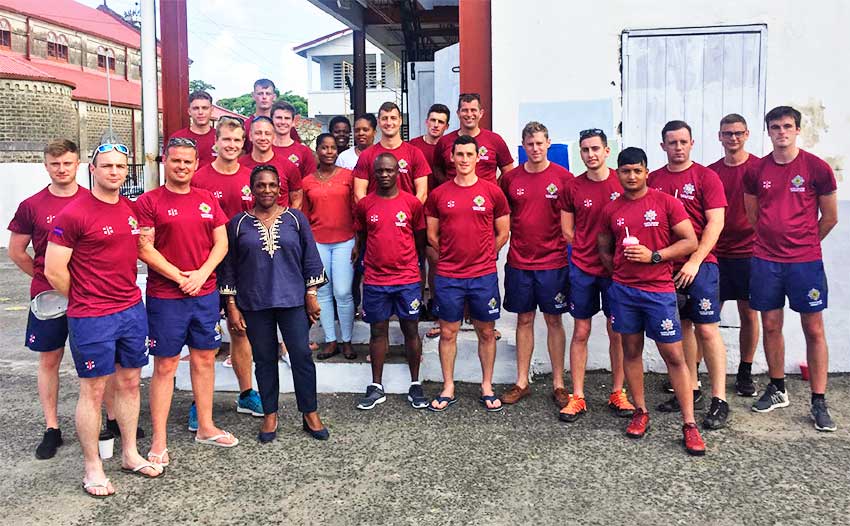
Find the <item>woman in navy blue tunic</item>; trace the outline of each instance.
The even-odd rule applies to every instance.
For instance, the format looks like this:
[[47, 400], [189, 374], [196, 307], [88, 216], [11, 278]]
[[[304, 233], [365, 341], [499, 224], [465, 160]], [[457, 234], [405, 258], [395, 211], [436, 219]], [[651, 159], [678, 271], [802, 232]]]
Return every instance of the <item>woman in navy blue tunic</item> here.
[[263, 406], [264, 418], [258, 438], [261, 442], [270, 442], [276, 438], [279, 387], [277, 330], [281, 332], [290, 356], [298, 410], [302, 413], [302, 428], [313, 437], [322, 440], [329, 436], [317, 413], [316, 372], [309, 347], [309, 325], [319, 319], [320, 310], [317, 298], [317, 288], [328, 281], [308, 222], [302, 212], [279, 205], [280, 177], [273, 165], [258, 165], [252, 171], [250, 181], [254, 202], [253, 210], [235, 215], [228, 223], [229, 250], [219, 274], [220, 293], [226, 297], [228, 324], [238, 331], [245, 331], [251, 344], [255, 365], [255, 373]]

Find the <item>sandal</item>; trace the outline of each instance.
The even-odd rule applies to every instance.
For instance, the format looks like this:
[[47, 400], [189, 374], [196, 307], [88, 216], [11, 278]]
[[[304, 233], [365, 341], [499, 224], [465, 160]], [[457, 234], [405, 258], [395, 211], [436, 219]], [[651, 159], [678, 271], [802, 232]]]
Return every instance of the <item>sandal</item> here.
[[[201, 439], [196, 435], [194, 439], [196, 443], [220, 447], [225, 448], [229, 448], [237, 446], [239, 444], [239, 440], [228, 432], [224, 432], [205, 439]], [[232, 438], [234, 442], [228, 443], [224, 443], [217, 441], [224, 438]]]
[[311, 352], [315, 352], [315, 351], [319, 350], [320, 347], [318, 343], [314, 341], [310, 341], [309, 344], [309, 348]]
[[[494, 394], [492, 395], [483, 395], [479, 398], [479, 402], [484, 406], [487, 412], [498, 412], [502, 411], [504, 407], [499, 397]], [[498, 401], [500, 406], [494, 407], [488, 405], [488, 401], [491, 404]]]
[[342, 354], [346, 360], [354, 360], [358, 357], [356, 352], [353, 348], [349, 341], [341, 344], [342, 350]]
[[108, 493], [104, 495], [95, 494], [90, 492], [89, 489], [94, 488], [103, 488], [108, 490], [108, 487], [110, 482], [108, 478], [107, 478], [102, 481], [98, 482], [82, 482], [82, 489], [89, 497], [97, 499], [103, 499], [111, 497], [115, 494], [114, 489], [112, 493]]
[[332, 346], [327, 346], [323, 351], [318, 353], [315, 357], [319, 360], [326, 360], [334, 356], [338, 355], [341, 351], [339, 345], [334, 345]]
[[[159, 478], [164, 476], [164, 469], [162, 466], [148, 462], [145, 462], [133, 468], [124, 467], [122, 466], [121, 470], [126, 473], [136, 475], [144, 478], [151, 479]], [[141, 471], [146, 468], [150, 468], [157, 472], [157, 475], [152, 476], [144, 473]]]
[[436, 325], [429, 328], [425, 335], [426, 337], [431, 339], [436, 338], [440, 336], [441, 332], [439, 325]]
[[[455, 404], [458, 400], [457, 396], [449, 397], [440, 395], [436, 397], [429, 403], [428, 408], [430, 411], [437, 412], [442, 412], [447, 410], [451, 405]], [[434, 401], [438, 404], [442, 403], [446, 403], [445, 407], [440, 408], [435, 406]]]
[[163, 462], [163, 458], [168, 454], [168, 449], [166, 448], [159, 454], [155, 454], [152, 450], [148, 452], [147, 457], [148, 461], [161, 466], [164, 467], [168, 466], [170, 462], [170, 455], [168, 461]]

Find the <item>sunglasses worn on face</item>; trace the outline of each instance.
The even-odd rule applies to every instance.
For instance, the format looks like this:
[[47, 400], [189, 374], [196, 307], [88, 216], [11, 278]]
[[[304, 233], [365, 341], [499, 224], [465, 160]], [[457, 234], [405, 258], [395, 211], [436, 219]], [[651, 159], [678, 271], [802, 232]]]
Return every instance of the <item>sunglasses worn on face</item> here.
[[730, 137], [742, 138], [746, 133], [746, 131], [721, 131], [721, 136], [725, 138], [732, 138]]

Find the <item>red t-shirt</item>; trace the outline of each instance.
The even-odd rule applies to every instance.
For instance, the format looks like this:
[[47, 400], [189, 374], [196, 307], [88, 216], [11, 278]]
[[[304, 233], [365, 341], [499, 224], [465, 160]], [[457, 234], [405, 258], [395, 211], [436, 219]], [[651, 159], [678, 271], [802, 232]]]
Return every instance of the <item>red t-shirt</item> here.
[[235, 174], [224, 174], [217, 171], [211, 164], [196, 171], [191, 181], [191, 185], [211, 192], [214, 197], [218, 199], [219, 204], [225, 215], [230, 218], [243, 211], [250, 211], [253, 207], [253, 197], [250, 186], [250, 169], [241, 165]]
[[313, 151], [308, 147], [299, 142], [295, 142], [289, 146], [284, 147], [276, 146], [272, 146], [276, 158], [279, 157], [288, 161], [298, 169], [301, 179], [315, 172], [317, 168], [317, 162]]
[[523, 164], [502, 176], [499, 183], [506, 196], [510, 208], [511, 218], [511, 234], [507, 262], [514, 268], [526, 270], [544, 270], [562, 268], [568, 264], [566, 243], [560, 227], [560, 209], [559, 200], [573, 179], [573, 175], [564, 168], [552, 162], [543, 172], [529, 173]]
[[[245, 140], [244, 151], [249, 154], [251, 153], [252, 149], [252, 143], [250, 139], [251, 135], [251, 126], [253, 122], [257, 115], [253, 115], [244, 120]], [[302, 142], [300, 137], [294, 125], [290, 132], [290, 136], [297, 144]]]
[[34, 252], [33, 267], [33, 276], [30, 287], [30, 294], [31, 298], [42, 292], [53, 289], [44, 274], [45, 255], [49, 236], [52, 231], [54, 219], [68, 204], [89, 193], [87, 189], [80, 186], [74, 196], [62, 197], [54, 195], [46, 187], [37, 193], [21, 202], [8, 228], [11, 232], [30, 236]]
[[436, 144], [430, 144], [425, 141], [422, 136], [410, 139], [409, 143], [419, 149], [423, 154], [431, 170], [428, 182], [429, 191], [445, 181], [436, 181], [435, 177], [434, 162], [434, 155], [436, 147]]
[[[678, 198], [682, 202], [694, 228], [697, 238], [699, 240], [707, 222], [705, 211], [710, 209], [725, 208], [727, 203], [722, 182], [715, 172], [697, 163], [693, 163], [689, 168], [680, 172], [670, 172], [666, 166], [651, 172], [646, 185], [650, 187]], [[703, 261], [707, 263], [718, 263], [712, 249]], [[686, 260], [675, 261], [674, 268], [680, 268]]]
[[[513, 164], [514, 160], [510, 151], [501, 136], [489, 130], [480, 129], [480, 133], [475, 137], [479, 147], [479, 160], [476, 167], [476, 174], [483, 179], [496, 184], [497, 178], [497, 169], [503, 166]], [[459, 129], [442, 136], [435, 147], [434, 160], [435, 166], [439, 166], [448, 179], [455, 178], [456, 172], [452, 157], [452, 145], [459, 135]]]
[[206, 134], [201, 135], [193, 132], [188, 127], [178, 130], [172, 134], [171, 138], [187, 138], [195, 141], [198, 154], [198, 168], [203, 167], [213, 162], [217, 157], [217, 153], [215, 149], [216, 137], [216, 133], [215, 128], [211, 128]]
[[421, 151], [407, 142], [402, 142], [400, 146], [394, 149], [388, 149], [379, 142], [369, 147], [360, 154], [353, 172], [355, 178], [369, 181], [367, 194], [374, 192], [376, 185], [373, 168], [375, 159], [382, 153], [390, 153], [397, 159], [399, 166], [398, 186], [401, 190], [415, 195], [415, 189], [414, 180], [429, 176], [431, 172], [430, 166]]
[[755, 233], [747, 217], [743, 198], [744, 190], [744, 174], [749, 167], [760, 160], [757, 156], [750, 154], [745, 162], [737, 166], [727, 166], [722, 158], [708, 167], [717, 173], [723, 185], [728, 205], [725, 212], [724, 228], [720, 235], [714, 251], [718, 257], [733, 258], [746, 258], [752, 256]]
[[[220, 207], [217, 200], [209, 191], [197, 188], [191, 188], [188, 194], [178, 194], [162, 186], [143, 194], [137, 199], [136, 206], [140, 227], [154, 227], [154, 247], [171, 263], [182, 271], [198, 270], [207, 260], [214, 244], [213, 232], [216, 227], [226, 224], [228, 219]], [[176, 283], [149, 268], [146, 292], [147, 296], [163, 299], [180, 299], [188, 297], [180, 289]], [[216, 291], [216, 273], [212, 273], [203, 286], [198, 295], [203, 296]]]
[[71, 317], [102, 317], [125, 310], [141, 301], [141, 292], [136, 283], [138, 239], [140, 228], [132, 202], [122, 196], [116, 204], [106, 203], [87, 193], [64, 208], [55, 219], [49, 241], [73, 249], [69, 265], [71, 282], [67, 315]]
[[626, 235], [625, 228], [629, 227], [629, 234], [638, 238], [640, 244], [655, 252], [671, 245], [673, 241], [672, 227], [689, 218], [681, 201], [662, 192], [650, 188], [644, 196], [636, 200], [630, 200], [622, 196], [611, 202], [603, 208], [601, 220], [602, 228], [610, 231], [615, 243], [613, 280], [621, 284], [649, 292], [675, 292], [672, 277], [672, 262], [667, 261], [657, 264], [631, 262], [624, 257], [622, 242]]
[[239, 158], [239, 164], [248, 168], [249, 172], [256, 166], [262, 164], [266, 164], [274, 166], [277, 170], [280, 178], [280, 194], [278, 202], [281, 206], [289, 207], [289, 199], [288, 192], [302, 189], [301, 175], [298, 169], [291, 163], [282, 157], [275, 155], [268, 161], [264, 163], [257, 162], [252, 158], [251, 154], [246, 154]]
[[836, 192], [837, 186], [833, 170], [826, 162], [812, 154], [801, 149], [794, 160], [786, 164], [776, 164], [772, 154], [766, 156], [752, 166], [745, 174], [744, 183], [745, 192], [758, 198], [758, 215], [753, 256], [772, 261], [790, 263], [816, 261], [822, 259], [818, 225], [819, 206], [818, 197]]
[[337, 168], [334, 174], [329, 180], [321, 181], [316, 178], [315, 174], [305, 177], [303, 181], [303, 200], [302, 211], [309, 220], [316, 242], [326, 244], [336, 243], [350, 240], [354, 235], [353, 200], [353, 176], [351, 171], [344, 168]]
[[394, 198], [386, 199], [374, 193], [368, 195], [358, 202], [355, 209], [355, 227], [358, 232], [366, 232], [366, 246], [364, 256], [364, 284], [386, 286], [419, 283], [420, 275], [414, 232], [426, 229], [423, 206], [415, 196], [405, 192], [399, 192]]
[[504, 194], [499, 187], [494, 184], [479, 178], [475, 184], [467, 187], [460, 186], [452, 179], [441, 185], [430, 194], [425, 204], [425, 215], [439, 219], [439, 237], [440, 241], [437, 274], [445, 277], [456, 278], [470, 278], [482, 276], [496, 272], [496, 259], [494, 225], [495, 219], [509, 214], [510, 210]]
[[609, 273], [602, 264], [598, 250], [597, 236], [603, 227], [601, 219], [603, 209], [607, 204], [621, 196], [623, 192], [616, 170], [609, 168], [609, 176], [603, 181], [594, 181], [588, 178], [586, 172], [574, 179], [563, 194], [561, 205], [563, 210], [574, 215], [574, 237], [572, 245], [572, 263], [581, 270], [589, 275], [608, 277]]

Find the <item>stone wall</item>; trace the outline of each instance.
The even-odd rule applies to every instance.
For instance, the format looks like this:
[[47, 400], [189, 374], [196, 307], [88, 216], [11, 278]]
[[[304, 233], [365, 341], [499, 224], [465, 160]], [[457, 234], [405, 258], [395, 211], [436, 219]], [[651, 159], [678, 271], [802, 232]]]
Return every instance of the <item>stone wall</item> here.
[[50, 141], [56, 138], [67, 138], [79, 142], [78, 114], [74, 103], [71, 99], [71, 88], [62, 84], [26, 80], [0, 79], [0, 163], [9, 162], [39, 162], [43, 160], [43, 148]]
[[[100, 143], [101, 136], [107, 131], [109, 124], [108, 106], [95, 103], [85, 103], [85, 113], [80, 112], [80, 116], [84, 123], [79, 132], [84, 135], [84, 144], [80, 146], [85, 148], [81, 157], [84, 163], [88, 161], [93, 148]], [[133, 123], [133, 109], [112, 106], [112, 122], [113, 132], [118, 136], [122, 143], [131, 148], [130, 157], [131, 164], [135, 153]]]

